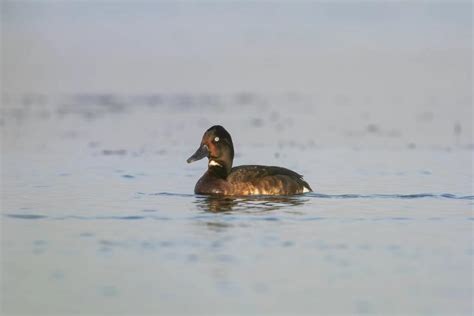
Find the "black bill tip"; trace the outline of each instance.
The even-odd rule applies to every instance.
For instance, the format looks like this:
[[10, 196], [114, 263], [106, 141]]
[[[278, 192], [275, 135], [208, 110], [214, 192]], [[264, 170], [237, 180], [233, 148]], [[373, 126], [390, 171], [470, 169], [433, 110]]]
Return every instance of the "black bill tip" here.
[[201, 159], [208, 156], [209, 152], [207, 145], [203, 144], [204, 145], [201, 145], [193, 155], [187, 159], [187, 163], [190, 163]]

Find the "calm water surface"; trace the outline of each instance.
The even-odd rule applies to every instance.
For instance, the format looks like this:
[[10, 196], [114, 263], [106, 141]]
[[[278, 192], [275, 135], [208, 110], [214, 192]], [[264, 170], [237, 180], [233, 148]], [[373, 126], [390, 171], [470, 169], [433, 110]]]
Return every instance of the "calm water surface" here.
[[[399, 126], [376, 109], [344, 108], [327, 113], [306, 98], [284, 97], [278, 102], [250, 94], [228, 97], [208, 95], [198, 97], [185, 95], [122, 98], [115, 96], [81, 96], [53, 99], [43, 96], [11, 100], [2, 110], [2, 287], [3, 309], [6, 314], [117, 314], [296, 314], [472, 314], [473, 205], [472, 180], [472, 146], [463, 137], [444, 127], [445, 118], [454, 116], [441, 108], [428, 111], [418, 109], [397, 114], [409, 118]], [[188, 166], [184, 161], [197, 148], [204, 129], [218, 123], [226, 126], [233, 136], [237, 155], [234, 165], [255, 163], [285, 166], [303, 174], [316, 191], [302, 196], [284, 197], [221, 198], [193, 195], [194, 184], [207, 167], [203, 161]], [[458, 113], [461, 124], [465, 115]]]

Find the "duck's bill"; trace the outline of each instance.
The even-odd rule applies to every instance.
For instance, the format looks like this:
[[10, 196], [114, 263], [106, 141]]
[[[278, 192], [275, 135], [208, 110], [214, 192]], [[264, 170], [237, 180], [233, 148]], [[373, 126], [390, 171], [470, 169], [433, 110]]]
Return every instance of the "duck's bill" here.
[[190, 163], [199, 160], [208, 156], [209, 152], [207, 145], [203, 144], [198, 149], [192, 156], [187, 159], [187, 163]]

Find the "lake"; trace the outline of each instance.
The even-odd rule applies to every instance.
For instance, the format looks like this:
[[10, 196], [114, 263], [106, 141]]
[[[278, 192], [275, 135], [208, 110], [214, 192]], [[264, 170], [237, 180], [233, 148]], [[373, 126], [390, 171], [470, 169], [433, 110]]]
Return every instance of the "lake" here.
[[[0, 7], [1, 41], [0, 115], [1, 265], [0, 315], [344, 315], [473, 315], [474, 143], [472, 93], [472, 1], [101, 1], [23, 1], [3, 1]], [[315, 191], [299, 196], [218, 198], [194, 195], [194, 185], [207, 168], [205, 159], [188, 165], [185, 160], [195, 152], [206, 129], [219, 123], [231, 133], [236, 153], [234, 165], [257, 164], [286, 167], [302, 174]]]
[[[469, 104], [454, 111], [442, 106], [394, 107], [390, 102], [351, 106], [356, 100], [346, 103], [318, 96], [289, 93], [269, 95], [246, 92], [231, 94], [156, 94], [144, 95], [82, 94], [55, 96], [36, 94], [7, 97], [2, 108], [2, 286], [3, 312], [7, 314], [219, 314], [372, 314], [465, 315], [472, 314], [473, 210], [472, 169], [473, 146], [470, 132]], [[303, 174], [315, 191], [301, 196], [234, 198], [205, 197], [192, 194], [194, 185], [206, 168], [206, 162], [185, 163], [198, 146], [203, 132], [212, 124], [222, 124], [232, 134], [237, 154], [233, 164], [263, 164], [284, 166]]]

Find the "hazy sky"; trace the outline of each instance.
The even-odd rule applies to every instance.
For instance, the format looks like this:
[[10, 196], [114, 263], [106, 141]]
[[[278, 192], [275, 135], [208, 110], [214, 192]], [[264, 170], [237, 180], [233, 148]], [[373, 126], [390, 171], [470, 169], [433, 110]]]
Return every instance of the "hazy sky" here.
[[138, 2], [98, 1], [56, 2], [2, 1], [2, 89], [8, 93], [29, 92], [99, 92], [130, 93], [178, 91], [232, 92], [245, 90], [278, 92], [295, 91], [314, 93], [370, 95], [434, 95], [466, 97], [471, 95], [472, 75], [472, 3], [449, 1], [359, 2], [207, 2]]

